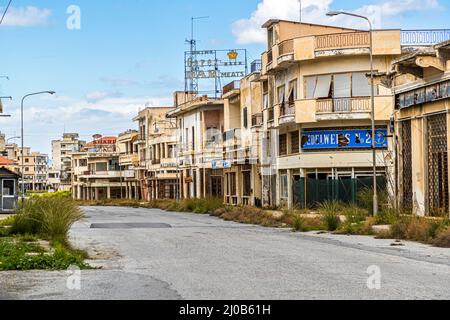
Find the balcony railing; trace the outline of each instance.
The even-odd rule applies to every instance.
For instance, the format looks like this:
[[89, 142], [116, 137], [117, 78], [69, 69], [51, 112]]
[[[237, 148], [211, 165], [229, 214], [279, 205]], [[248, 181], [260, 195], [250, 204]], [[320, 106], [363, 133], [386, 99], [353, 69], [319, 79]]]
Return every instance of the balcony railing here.
[[326, 35], [316, 36], [316, 50], [342, 49], [349, 48], [353, 48], [370, 47], [370, 34], [367, 32], [353, 32], [355, 33], [350, 33], [330, 34]]
[[280, 116], [286, 116], [295, 115], [295, 105], [291, 105], [287, 103], [286, 103], [280, 106]]
[[232, 81], [232, 82], [228, 84], [223, 87], [223, 94], [226, 94], [234, 90], [236, 90], [240, 89], [240, 81]]
[[401, 45], [432, 45], [449, 40], [450, 40], [450, 29], [438, 29], [434, 30], [430, 29], [431, 30], [403, 30], [401, 33]]
[[258, 113], [253, 115], [252, 116], [252, 127], [261, 126], [263, 123], [263, 115], [262, 113]]
[[260, 72], [261, 72], [262, 68], [262, 61], [260, 60], [254, 60], [251, 64], [251, 73]]
[[280, 43], [279, 46], [279, 54], [280, 56], [294, 53], [294, 41], [292, 38], [291, 40], [287, 40]]
[[317, 100], [317, 113], [336, 113], [357, 112], [371, 112], [371, 105], [370, 98], [336, 98], [338, 99]]

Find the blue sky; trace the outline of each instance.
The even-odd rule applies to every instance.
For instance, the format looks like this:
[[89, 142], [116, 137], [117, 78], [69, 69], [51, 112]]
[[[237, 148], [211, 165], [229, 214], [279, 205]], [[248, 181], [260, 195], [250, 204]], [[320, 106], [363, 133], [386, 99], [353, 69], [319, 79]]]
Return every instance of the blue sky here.
[[[199, 21], [196, 28], [200, 49], [248, 48], [249, 60], [257, 59], [264, 49], [263, 36], [259, 27], [267, 18], [298, 19], [297, 0], [258, 0], [198, 1], [121, 0], [13, 0], [12, 7], [0, 29], [0, 38], [3, 44], [0, 53], [0, 75], [8, 75], [11, 80], [0, 79], [0, 95], [13, 95], [13, 102], [4, 101], [5, 113], [14, 116], [8, 119], [0, 119], [0, 131], [11, 137], [20, 132], [20, 99], [26, 93], [44, 90], [56, 90], [56, 97], [44, 96], [32, 98], [26, 101], [25, 134], [26, 144], [39, 151], [50, 153], [50, 140], [59, 138], [63, 132], [79, 132], [85, 140], [96, 133], [114, 135], [136, 126], [131, 120], [134, 114], [147, 103], [151, 105], [171, 105], [172, 91], [183, 89], [183, 64], [184, 52], [187, 48], [184, 42], [190, 33], [190, 16], [210, 16], [208, 20]], [[421, 28], [450, 28], [450, 0], [355, 0], [351, 1], [335, 0], [304, 0], [304, 20], [313, 23], [329, 23], [324, 13], [330, 9], [345, 9], [373, 15], [378, 27], [393, 27], [406, 29]], [[81, 30], [68, 30], [66, 26], [67, 8], [74, 4], [81, 8]], [[355, 25], [355, 21], [342, 20], [331, 23], [343, 25]], [[0, 6], [4, 7], [8, 0], [0, 0]]]

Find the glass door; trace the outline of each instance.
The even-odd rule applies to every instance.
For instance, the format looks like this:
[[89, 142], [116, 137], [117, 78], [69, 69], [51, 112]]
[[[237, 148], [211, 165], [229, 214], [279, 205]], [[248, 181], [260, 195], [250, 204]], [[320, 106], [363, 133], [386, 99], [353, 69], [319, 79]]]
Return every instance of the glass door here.
[[16, 185], [15, 180], [10, 179], [12, 180], [2, 180], [2, 211], [6, 212], [10, 211], [14, 211], [16, 208]]

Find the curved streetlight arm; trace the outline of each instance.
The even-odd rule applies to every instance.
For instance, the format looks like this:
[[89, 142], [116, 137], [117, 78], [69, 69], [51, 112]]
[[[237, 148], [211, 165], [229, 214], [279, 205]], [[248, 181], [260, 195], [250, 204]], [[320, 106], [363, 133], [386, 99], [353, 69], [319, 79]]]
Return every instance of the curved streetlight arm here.
[[38, 92], [32, 93], [26, 95], [22, 98], [21, 105], [21, 166], [22, 188], [21, 187], [22, 194], [22, 205], [24, 204], [25, 196], [25, 186], [24, 171], [25, 167], [24, 162], [24, 103], [25, 99], [29, 97], [44, 94], [48, 94], [53, 95], [57, 92], [53, 91], [42, 91]]

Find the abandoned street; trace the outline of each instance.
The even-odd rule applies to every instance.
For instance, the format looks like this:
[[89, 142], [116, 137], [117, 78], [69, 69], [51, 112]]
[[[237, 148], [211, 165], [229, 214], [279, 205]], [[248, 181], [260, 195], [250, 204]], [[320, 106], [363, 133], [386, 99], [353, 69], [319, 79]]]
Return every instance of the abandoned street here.
[[[81, 272], [81, 290], [68, 290], [67, 285], [68, 272], [10, 272], [0, 273], [0, 299], [205, 299], [450, 299], [450, 250], [435, 248], [415, 243], [404, 242], [402, 246], [392, 246], [393, 240], [376, 240], [372, 238], [292, 233], [291, 231], [238, 224], [203, 215], [164, 212], [158, 210], [100, 207], [86, 207], [87, 220], [75, 225], [71, 233], [72, 244], [87, 250], [93, 259], [90, 264], [102, 269]], [[368, 268], [372, 266], [377, 266], [381, 272], [381, 290], [369, 290], [367, 283], [369, 277]]]

